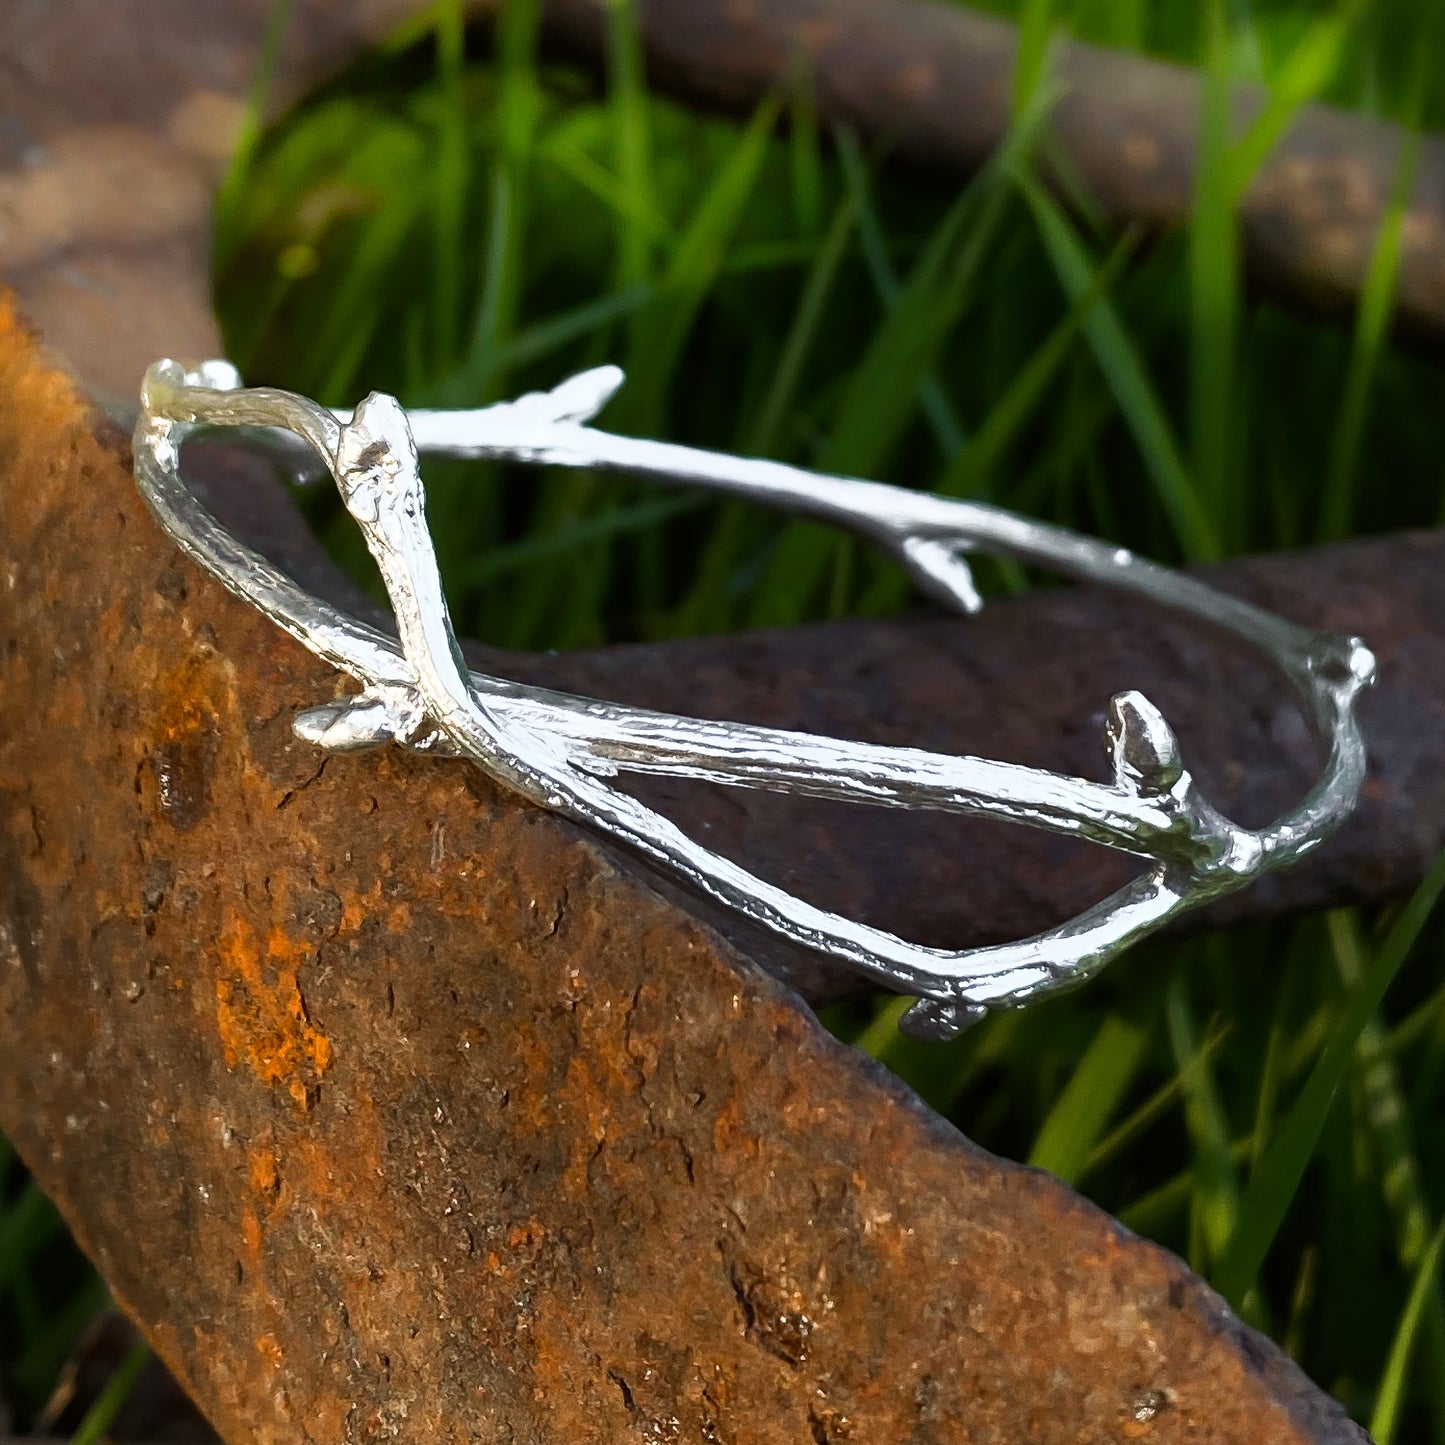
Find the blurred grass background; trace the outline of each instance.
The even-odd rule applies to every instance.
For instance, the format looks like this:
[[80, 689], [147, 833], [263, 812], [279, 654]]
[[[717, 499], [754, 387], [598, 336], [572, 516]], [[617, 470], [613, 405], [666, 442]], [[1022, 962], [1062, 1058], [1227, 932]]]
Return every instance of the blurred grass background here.
[[[229, 351], [251, 381], [284, 385], [341, 405], [376, 387], [417, 405], [474, 404], [553, 384], [574, 368], [616, 359], [630, 376], [605, 425], [997, 502], [1179, 562], [1442, 521], [1445, 370], [1392, 344], [1389, 323], [1400, 227], [1392, 207], [1354, 325], [1312, 323], [1244, 292], [1233, 209], [1272, 133], [1228, 134], [1220, 101], [1239, 79], [1271, 87], [1271, 125], [1314, 98], [1420, 128], [1445, 128], [1445, 36], [1437, 0], [1020, 0], [991, 6], [1023, 28], [1012, 138], [980, 176], [954, 187], [903, 171], [847, 133], [819, 127], [804, 76], [742, 123], [695, 115], [647, 92], [628, 3], [613, 3], [607, 81], [539, 61], [534, 0], [509, 0], [493, 39], [467, 45], [459, 0], [448, 0], [273, 131], [249, 127], [217, 209], [217, 290]], [[1445, 876], [1439, 868], [1414, 899], [1375, 916], [1348, 912], [1146, 946], [1080, 993], [989, 1022], [950, 1046], [901, 1039], [894, 1000], [830, 1010], [829, 1027], [881, 1058], [982, 1145], [1055, 1171], [1138, 1231], [1177, 1251], [1384, 1440], [1445, 1440], [1445, 1291], [1438, 1276], [1445, 1202], [1445, 978], [1432, 906]], [[433, 529], [461, 629], [504, 646], [559, 648], [904, 608], [911, 598], [899, 576], [833, 533], [618, 480], [436, 464], [427, 471]], [[1206, 74], [1199, 182], [1191, 225], [1164, 239], [1100, 233], [1083, 195], [1065, 213], [1035, 179], [1048, 139], [1050, 47], [1068, 34], [1190, 62]], [[0, 1141], [0, 1382], [23, 1418], [35, 1410], [102, 1293]], [[334, 502], [308, 501], [326, 543], [360, 577], [370, 576], [360, 541]], [[1022, 586], [1017, 573], [984, 570], [987, 588]]]

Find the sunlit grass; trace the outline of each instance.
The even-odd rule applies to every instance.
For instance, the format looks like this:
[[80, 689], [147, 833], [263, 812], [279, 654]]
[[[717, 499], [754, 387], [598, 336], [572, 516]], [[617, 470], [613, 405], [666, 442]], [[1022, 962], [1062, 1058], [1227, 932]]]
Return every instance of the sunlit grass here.
[[[446, 0], [388, 61], [329, 91], [272, 136], [250, 132], [221, 203], [218, 290], [230, 351], [249, 376], [344, 404], [377, 387], [416, 403], [475, 403], [545, 385], [602, 359], [625, 362], [631, 378], [605, 424], [1000, 502], [1178, 563], [1438, 521], [1443, 512], [1437, 417], [1445, 413], [1445, 375], [1391, 345], [1389, 326], [1413, 149], [1408, 147], [1354, 328], [1313, 325], [1246, 294], [1235, 211], [1240, 195], [1300, 106], [1320, 97], [1423, 127], [1445, 125], [1445, 68], [1406, 0], [1326, 5], [1257, 0], [1081, 0], [1001, 6], [1026, 22], [1010, 145], [978, 177], [953, 187], [902, 173], [851, 135], [821, 130], [805, 74], [740, 124], [692, 116], [647, 94], [627, 4], [609, 8], [610, 63], [601, 83], [538, 61], [535, 3], [509, 6], [492, 57], [465, 55], [456, 0]], [[918, 1044], [897, 1034], [898, 1004], [883, 999], [829, 1010], [828, 1025], [878, 1056], [983, 1145], [1056, 1171], [1135, 1228], [1179, 1252], [1385, 1438], [1445, 1440], [1445, 1315], [1438, 1265], [1445, 1191], [1445, 1000], [1433, 903], [1440, 869], [1413, 901], [1374, 917], [1345, 914], [1147, 945], [1080, 993], [988, 1022], [952, 1045]], [[441, 465], [429, 471], [429, 506], [456, 613], [464, 630], [512, 647], [562, 647], [903, 608], [911, 596], [896, 572], [827, 532], [610, 478]], [[1100, 232], [1085, 198], [1064, 207], [1042, 183], [1053, 48], [1061, 23], [1098, 42], [1143, 46], [1204, 70], [1199, 187], [1186, 233], [1158, 239]], [[6, 1186], [0, 1157], [0, 1321], [0, 1371], [22, 1407], [33, 1408], [96, 1296], [44, 1285], [59, 1226], [30, 1186]], [[335, 554], [365, 577], [363, 550], [347, 519], [319, 498], [315, 519]], [[1267, 81], [1271, 95], [1248, 128], [1231, 125], [1226, 100], [1237, 78]], [[1028, 585], [1018, 568], [982, 572], [992, 590]]]

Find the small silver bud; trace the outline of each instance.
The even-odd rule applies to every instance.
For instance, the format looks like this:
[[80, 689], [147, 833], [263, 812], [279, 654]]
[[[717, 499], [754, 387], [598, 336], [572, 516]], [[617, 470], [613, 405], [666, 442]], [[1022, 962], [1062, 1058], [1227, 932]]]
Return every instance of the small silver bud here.
[[1180, 779], [1184, 771], [1179, 743], [1172, 729], [1157, 708], [1141, 692], [1129, 691], [1117, 695], [1110, 701], [1106, 736], [1116, 786], [1139, 795], [1157, 795], [1169, 792]]

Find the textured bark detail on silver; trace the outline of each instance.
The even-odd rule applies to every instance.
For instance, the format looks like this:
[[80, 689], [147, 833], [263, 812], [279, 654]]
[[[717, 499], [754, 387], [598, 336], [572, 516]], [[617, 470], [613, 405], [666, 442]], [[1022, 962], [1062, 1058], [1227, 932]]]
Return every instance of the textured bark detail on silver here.
[[[1318, 847], [1351, 813], [1366, 774], [1354, 702], [1374, 678], [1375, 658], [1360, 639], [1307, 630], [1114, 546], [988, 506], [605, 432], [587, 425], [623, 382], [614, 366], [582, 373], [552, 391], [474, 411], [405, 411], [393, 397], [372, 393], [347, 417], [281, 390], [245, 389], [228, 363], [159, 361], [146, 372], [134, 447], [137, 484], [157, 518], [189, 556], [310, 649], [361, 683], [358, 696], [308, 709], [294, 720], [298, 737], [333, 752], [393, 744], [470, 760], [527, 798], [620, 840], [705, 893], [797, 944], [820, 951], [918, 1000], [903, 1021], [914, 1034], [947, 1038], [992, 1009], [1016, 1007], [1089, 978], [1113, 957], [1181, 913], [1234, 891]], [[964, 554], [983, 549], [1122, 590], [1231, 637], [1283, 671], [1296, 689], [1326, 758], [1320, 780], [1296, 807], [1262, 830], [1241, 829], [1206, 802], [1184, 764], [1173, 729], [1140, 692], [1111, 699], [1104, 742], [1114, 781], [1100, 783], [1007, 763], [656, 713], [473, 674], [465, 666], [449, 617], [425, 512], [419, 452], [615, 470], [731, 496], [844, 527], [896, 558], [927, 595], [970, 613], [981, 605]], [[1152, 865], [1139, 878], [1064, 925], [1017, 942], [957, 952], [923, 947], [811, 905], [711, 851], [610, 783], [620, 773], [648, 773], [889, 807], [934, 809], [1021, 823], [1117, 848]], [[189, 430], [214, 424], [281, 428], [324, 462], [377, 562], [397, 620], [400, 644], [306, 592], [223, 529], [184, 485], [178, 447]]]

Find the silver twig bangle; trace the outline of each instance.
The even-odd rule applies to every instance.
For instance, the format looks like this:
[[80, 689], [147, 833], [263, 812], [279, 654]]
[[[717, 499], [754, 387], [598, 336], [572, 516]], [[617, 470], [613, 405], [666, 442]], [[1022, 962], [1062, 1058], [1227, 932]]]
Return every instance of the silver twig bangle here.
[[[1364, 778], [1365, 752], [1353, 705], [1374, 674], [1374, 657], [1359, 639], [1306, 630], [1116, 547], [983, 505], [604, 432], [587, 425], [623, 381], [612, 366], [575, 376], [553, 391], [474, 411], [406, 413], [393, 397], [373, 393], [344, 420], [306, 399], [280, 390], [243, 390], [233, 366], [216, 360], [191, 368], [167, 359], [147, 371], [134, 449], [138, 485], [157, 518], [188, 555], [310, 649], [361, 683], [361, 694], [300, 713], [296, 735], [332, 752], [392, 744], [469, 759], [524, 797], [606, 833], [782, 937], [830, 956], [917, 999], [903, 1023], [921, 1037], [948, 1037], [991, 1009], [1015, 1007], [1085, 980], [1123, 950], [1177, 916], [1298, 859], [1326, 839], [1352, 811]], [[469, 673], [452, 628], [425, 514], [417, 452], [618, 470], [721, 493], [843, 526], [893, 555], [928, 595], [969, 613], [981, 607], [964, 554], [987, 549], [1128, 592], [1244, 643], [1289, 678], [1327, 755], [1321, 779], [1294, 809], [1258, 832], [1234, 825], [1200, 795], [1163, 716], [1137, 691], [1111, 700], [1106, 741], [1114, 779], [1105, 784], [996, 761], [660, 714]], [[1151, 862], [1143, 875], [1068, 923], [1019, 942], [957, 952], [922, 947], [811, 905], [707, 849], [611, 783], [619, 773], [648, 773], [889, 807], [933, 809], [1008, 820], [1103, 844]], [[223, 529], [186, 488], [179, 470], [179, 444], [192, 428], [216, 425], [276, 427], [300, 435], [328, 467], [378, 564], [396, 616], [400, 644], [307, 593]]]

